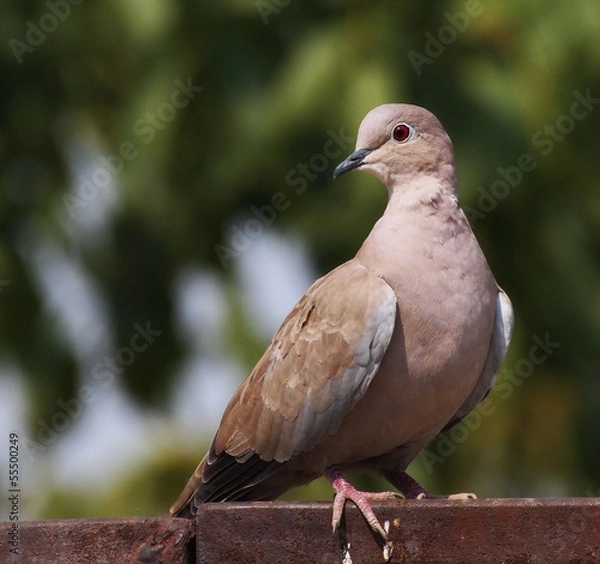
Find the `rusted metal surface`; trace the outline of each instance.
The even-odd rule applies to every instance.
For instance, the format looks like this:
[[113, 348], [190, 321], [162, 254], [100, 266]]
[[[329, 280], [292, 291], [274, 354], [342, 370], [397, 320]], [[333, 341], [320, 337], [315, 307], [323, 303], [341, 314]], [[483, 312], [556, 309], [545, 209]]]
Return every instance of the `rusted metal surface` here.
[[[62, 564], [90, 562], [102, 564], [192, 564], [195, 556], [197, 563], [290, 564], [342, 564], [342, 552], [337, 539], [330, 533], [331, 503], [262, 502], [213, 504], [203, 506], [196, 521], [168, 518], [103, 519], [19, 522], [19, 556], [10, 554], [11, 522], [0, 523], [0, 563]], [[600, 499], [500, 499], [465, 501], [428, 500], [388, 502], [372, 506], [380, 520], [390, 522], [389, 536], [395, 547], [391, 562], [401, 564], [600, 564]], [[349, 503], [346, 512], [346, 533], [353, 564], [381, 564], [383, 560], [381, 546], [355, 508]]]
[[[394, 544], [393, 563], [414, 564], [600, 564], [600, 499], [581, 499], [498, 499], [463, 501], [430, 500], [424, 501], [400, 501], [373, 505], [375, 512], [382, 521], [390, 521], [390, 538]], [[197, 521], [197, 563], [242, 562], [246, 564], [306, 563], [341, 564], [341, 550], [330, 529], [331, 503], [277, 503], [208, 504], [202, 508]], [[383, 563], [382, 553], [375, 538], [354, 507], [347, 505], [346, 532], [353, 564]]]
[[126, 519], [61, 520], [20, 522], [18, 528], [17, 554], [11, 553], [10, 537], [11, 523], [0, 523], [0, 563], [5, 564], [21, 563], [34, 564], [80, 564], [84, 563], [107, 564], [192, 564], [194, 523], [188, 520], [167, 518], [130, 518]]

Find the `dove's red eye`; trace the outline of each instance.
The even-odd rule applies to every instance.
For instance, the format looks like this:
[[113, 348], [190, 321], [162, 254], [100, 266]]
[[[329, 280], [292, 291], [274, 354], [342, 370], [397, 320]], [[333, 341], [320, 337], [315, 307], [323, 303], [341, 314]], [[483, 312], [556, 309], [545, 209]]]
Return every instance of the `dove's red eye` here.
[[413, 130], [409, 125], [404, 123], [400, 123], [395, 126], [393, 130], [392, 135], [393, 139], [398, 142], [404, 142], [410, 138]]

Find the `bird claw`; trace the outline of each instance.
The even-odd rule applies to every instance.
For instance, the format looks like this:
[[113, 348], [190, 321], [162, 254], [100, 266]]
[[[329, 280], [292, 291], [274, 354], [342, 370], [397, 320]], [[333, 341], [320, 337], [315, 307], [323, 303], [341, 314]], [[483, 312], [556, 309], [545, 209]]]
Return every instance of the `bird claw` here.
[[332, 534], [334, 535], [338, 532], [340, 525], [340, 519], [337, 519], [334, 514], [334, 516], [332, 520]]
[[346, 501], [352, 501], [358, 508], [362, 515], [374, 532], [376, 532], [386, 543], [388, 540], [387, 533], [378, 520], [371, 508], [368, 502], [368, 498], [371, 497], [368, 493], [358, 491], [348, 484], [353, 491], [338, 491], [335, 496], [334, 501], [332, 524], [332, 530], [333, 534], [339, 531], [342, 518], [342, 514]]
[[419, 500], [430, 499], [436, 499], [459, 500], [472, 500], [477, 499], [476, 494], [472, 493], [460, 493], [445, 495], [441, 495], [431, 494], [426, 492], [422, 492], [417, 495], [415, 499]]
[[390, 562], [393, 552], [393, 548], [392, 543], [388, 542], [384, 545], [383, 550], [383, 556], [384, 562]]
[[[393, 552], [393, 546], [391, 542], [387, 541], [383, 547], [383, 556], [384, 562], [390, 562]], [[383, 526], [386, 535], [389, 534], [390, 526], [390, 520], [385, 520]]]
[[399, 472], [390, 472], [383, 474], [389, 481], [401, 491], [406, 499], [414, 499], [418, 500], [431, 499], [464, 500], [478, 499], [476, 495], [472, 493], [461, 493], [446, 495], [431, 494], [413, 478], [404, 471]]
[[384, 521], [383, 528], [386, 534], [389, 534], [390, 525], [390, 521], [389, 520], [385, 520], [387, 521]]
[[343, 546], [342, 551], [342, 564], [353, 564], [353, 562], [350, 553], [350, 543], [347, 543]]
[[[350, 552], [351, 544], [346, 540], [345, 528], [341, 527], [339, 522], [336, 527], [334, 525], [334, 535], [337, 531], [339, 534], [340, 544], [342, 551], [342, 564], [354, 564]], [[383, 556], [384, 563], [390, 562], [393, 552], [393, 545], [389, 540], [385, 540], [382, 548]], [[386, 535], [389, 534], [390, 523], [387, 519], [384, 523], [382, 528]]]
[[385, 500], [402, 498], [400, 494], [393, 492], [383, 492], [375, 493], [358, 491], [346, 480], [337, 468], [330, 468], [324, 473], [330, 480], [335, 491], [333, 506], [332, 527], [333, 534], [337, 533], [342, 551], [342, 564], [353, 564], [349, 549], [351, 545], [347, 542], [343, 522], [343, 513], [346, 502], [351, 501], [356, 505], [360, 512], [371, 528], [381, 538], [383, 545], [383, 558], [385, 562], [389, 562], [393, 552], [393, 546], [388, 537], [390, 526], [390, 522], [386, 520], [382, 527], [369, 504], [369, 500]]
[[451, 494], [446, 497], [450, 500], [472, 500], [477, 499], [477, 495], [473, 493], [466, 492], [464, 493]]

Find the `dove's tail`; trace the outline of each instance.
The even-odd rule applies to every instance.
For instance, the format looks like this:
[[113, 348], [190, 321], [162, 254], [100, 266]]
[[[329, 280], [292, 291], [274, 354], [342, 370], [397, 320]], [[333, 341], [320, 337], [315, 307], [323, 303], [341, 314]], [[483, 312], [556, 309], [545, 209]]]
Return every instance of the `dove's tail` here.
[[195, 514], [193, 501], [194, 495], [202, 479], [206, 457], [205, 456], [189, 479], [178, 498], [172, 506], [169, 511], [172, 516], [177, 517], [192, 518]]

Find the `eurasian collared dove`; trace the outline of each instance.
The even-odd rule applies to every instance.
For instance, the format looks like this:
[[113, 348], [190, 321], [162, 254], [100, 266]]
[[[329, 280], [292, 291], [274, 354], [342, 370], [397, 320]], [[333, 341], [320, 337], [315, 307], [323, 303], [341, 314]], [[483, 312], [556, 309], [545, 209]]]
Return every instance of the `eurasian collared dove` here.
[[342, 476], [345, 469], [366, 468], [381, 474], [408, 498], [427, 497], [427, 492], [405, 472], [408, 465], [430, 441], [466, 416], [488, 394], [506, 354], [512, 332], [513, 314], [510, 300], [497, 284], [465, 216], [458, 203], [452, 143], [438, 119], [427, 110], [413, 105], [387, 104], [371, 110], [360, 125], [355, 151], [335, 169], [334, 178], [356, 168], [371, 173], [385, 184], [390, 195], [386, 209], [355, 256], [314, 283], [283, 322], [260, 361], [229, 402], [212, 445], [170, 511], [174, 516], [193, 516], [204, 502], [274, 499], [293, 486], [307, 483], [324, 474], [336, 491], [332, 524], [338, 528], [346, 500], [354, 501], [370, 525], [387, 541], [387, 536], [367, 502], [378, 495], [358, 491]]

